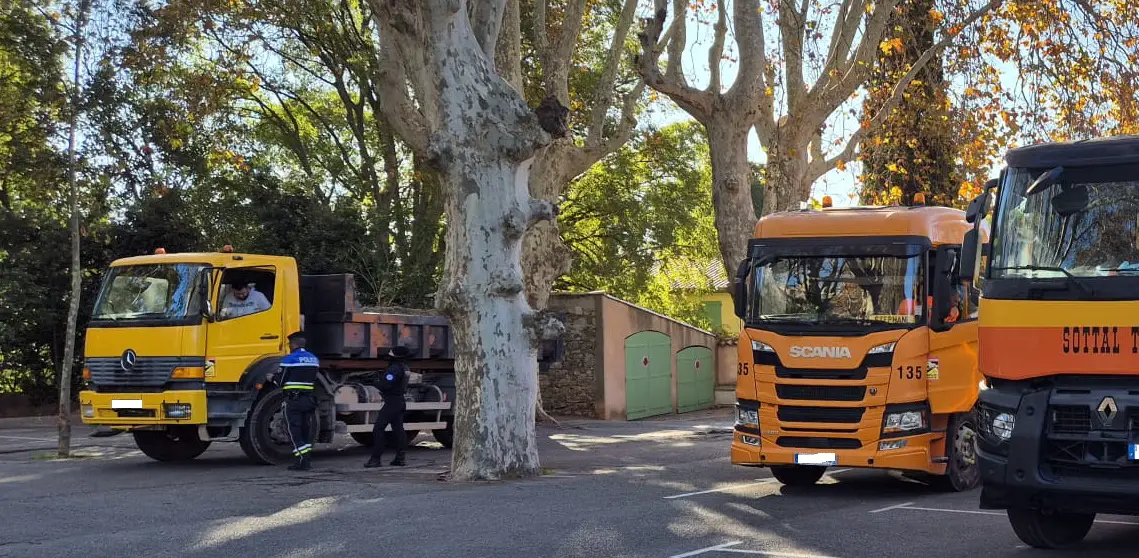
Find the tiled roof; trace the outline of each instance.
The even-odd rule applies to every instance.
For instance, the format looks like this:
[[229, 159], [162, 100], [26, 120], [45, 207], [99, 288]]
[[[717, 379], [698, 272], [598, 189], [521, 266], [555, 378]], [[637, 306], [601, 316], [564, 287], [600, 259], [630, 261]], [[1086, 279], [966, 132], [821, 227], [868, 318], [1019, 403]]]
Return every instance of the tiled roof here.
[[663, 270], [660, 262], [655, 263], [652, 271], [654, 275], [663, 273], [669, 277], [672, 288], [680, 290], [695, 289], [704, 289], [723, 290], [730, 287], [730, 283], [722, 263], [718, 258], [703, 262], [678, 262], [670, 263], [667, 271]]

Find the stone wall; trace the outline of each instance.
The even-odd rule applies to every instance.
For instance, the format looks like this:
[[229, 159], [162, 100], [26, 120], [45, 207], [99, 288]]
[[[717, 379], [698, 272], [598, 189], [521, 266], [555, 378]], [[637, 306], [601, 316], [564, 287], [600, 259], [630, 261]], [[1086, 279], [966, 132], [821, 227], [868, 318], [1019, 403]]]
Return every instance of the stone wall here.
[[598, 353], [599, 349], [598, 334], [600, 315], [597, 296], [588, 295], [557, 294], [550, 297], [549, 310], [563, 313], [566, 325], [564, 354], [560, 362], [552, 363], [548, 370], [540, 372], [539, 379], [543, 405], [546, 412], [555, 416], [572, 416], [597, 418], [602, 397], [599, 386], [602, 371], [598, 370]]

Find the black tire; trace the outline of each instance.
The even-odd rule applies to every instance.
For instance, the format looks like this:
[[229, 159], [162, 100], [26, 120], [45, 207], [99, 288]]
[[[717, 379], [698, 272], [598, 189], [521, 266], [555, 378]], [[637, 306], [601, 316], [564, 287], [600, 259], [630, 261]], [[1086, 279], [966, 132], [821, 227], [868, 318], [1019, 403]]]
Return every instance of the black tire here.
[[827, 467], [810, 465], [792, 465], [788, 466], [772, 466], [771, 469], [774, 477], [784, 485], [795, 487], [811, 486], [816, 484], [822, 477], [825, 473]]
[[[284, 391], [279, 389], [271, 389], [260, 397], [251, 409], [245, 425], [241, 428], [239, 439], [242, 450], [253, 463], [265, 465], [278, 465], [290, 463], [294, 460], [292, 443], [289, 438], [287, 424], [283, 411]], [[319, 429], [315, 412], [310, 417], [310, 431], [315, 433]]]
[[151, 430], [137, 430], [132, 432], [136, 444], [142, 453], [155, 460], [165, 462], [189, 461], [201, 455], [210, 445], [210, 441], [201, 441], [195, 429], [190, 428], [183, 429], [170, 429], [161, 431]]
[[972, 490], [978, 487], [981, 481], [980, 467], [975, 453], [976, 415], [972, 411], [968, 413], [953, 415], [950, 420], [947, 431], [953, 433], [953, 438], [946, 440], [947, 458], [948, 460], [946, 474], [932, 478], [931, 485], [937, 490], [947, 492], [963, 492]]
[[432, 434], [436, 441], [446, 448], [453, 448], [453, 419], [448, 418], [446, 422], [447, 425], [445, 429], [436, 430], [432, 430]]
[[1096, 515], [1062, 512], [1045, 513], [1038, 509], [1024, 508], [1011, 508], [1006, 511], [1015, 534], [1026, 544], [1039, 549], [1060, 549], [1072, 546], [1082, 541], [1090, 531]]

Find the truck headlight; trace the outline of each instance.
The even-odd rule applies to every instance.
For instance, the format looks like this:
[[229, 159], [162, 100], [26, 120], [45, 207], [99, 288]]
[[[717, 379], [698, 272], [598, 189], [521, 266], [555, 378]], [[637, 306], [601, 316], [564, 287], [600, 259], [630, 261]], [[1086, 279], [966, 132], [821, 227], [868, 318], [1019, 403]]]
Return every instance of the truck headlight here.
[[736, 421], [737, 425], [747, 426], [759, 428], [758, 409], [758, 402], [750, 401], [746, 402], [737, 402], [736, 407], [736, 412], [737, 416]]
[[82, 416], [85, 418], [94, 418], [95, 414], [94, 406], [86, 404], [82, 404], [81, 407]]
[[164, 413], [167, 418], [178, 419], [187, 418], [191, 418], [192, 408], [191, 404], [185, 403], [164, 403]]
[[753, 351], [765, 352], [769, 352], [773, 353], [775, 352], [774, 348], [767, 344], [760, 341], [753, 340], [752, 345]]
[[906, 411], [887, 412], [884, 420], [882, 434], [899, 434], [909, 432], [920, 431], [928, 428], [928, 422], [926, 418], [926, 414], [924, 410], [904, 410]]
[[1008, 441], [1012, 435], [1016, 420], [1014, 415], [1007, 413], [999, 413], [993, 418], [991, 432], [1002, 441]]
[[892, 353], [895, 349], [897, 343], [896, 341], [879, 345], [872, 348], [868, 351], [868, 354], [877, 354]]

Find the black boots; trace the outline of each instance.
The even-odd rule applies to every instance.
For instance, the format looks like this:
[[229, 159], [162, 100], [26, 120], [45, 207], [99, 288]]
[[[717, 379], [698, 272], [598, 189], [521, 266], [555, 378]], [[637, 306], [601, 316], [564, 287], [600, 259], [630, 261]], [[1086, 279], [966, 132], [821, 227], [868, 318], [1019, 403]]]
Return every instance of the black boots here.
[[[406, 462], [405, 459], [405, 455], [403, 451], [399, 451], [391, 462], [390, 466], [405, 466]], [[382, 465], [381, 457], [374, 454], [364, 466], [366, 468], [374, 468], [381, 467]]]
[[309, 459], [307, 454], [298, 457], [297, 461], [293, 464], [288, 467], [288, 470], [297, 471], [307, 471], [311, 469], [311, 463]]

